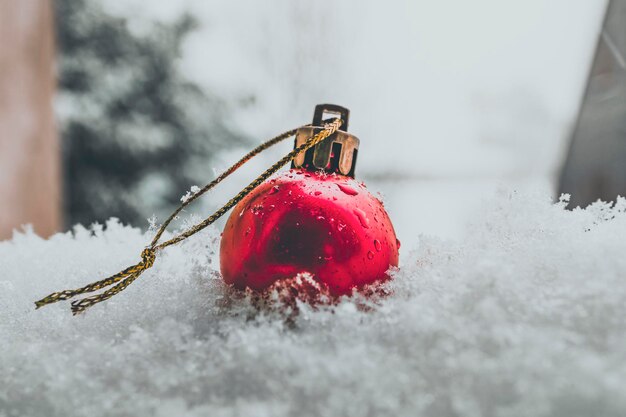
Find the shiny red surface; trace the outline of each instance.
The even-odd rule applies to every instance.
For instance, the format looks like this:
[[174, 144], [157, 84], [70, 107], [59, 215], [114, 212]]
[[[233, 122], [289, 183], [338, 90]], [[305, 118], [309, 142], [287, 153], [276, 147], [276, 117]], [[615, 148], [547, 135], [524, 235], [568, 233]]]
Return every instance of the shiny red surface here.
[[290, 170], [262, 184], [236, 206], [229, 217], [222, 236], [220, 252], [221, 271], [224, 281], [241, 289], [248, 287], [255, 290], [263, 290], [279, 279], [292, 277], [302, 272], [312, 273], [315, 279], [328, 285], [331, 294], [338, 295], [349, 293], [353, 288], [388, 278], [386, 272], [390, 266], [398, 266], [398, 242], [391, 222], [381, 202], [373, 196], [358, 182], [345, 176], [320, 174], [301, 170]]

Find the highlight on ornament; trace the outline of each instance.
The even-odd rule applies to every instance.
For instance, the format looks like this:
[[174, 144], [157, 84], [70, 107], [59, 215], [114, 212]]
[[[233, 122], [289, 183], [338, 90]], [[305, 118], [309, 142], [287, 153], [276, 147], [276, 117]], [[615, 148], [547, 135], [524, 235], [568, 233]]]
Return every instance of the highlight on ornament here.
[[[214, 180], [187, 198], [182, 203], [158, 229], [152, 241], [141, 253], [141, 261], [109, 277], [77, 289], [55, 292], [35, 302], [36, 308], [108, 288], [103, 292], [70, 302], [73, 314], [77, 314], [120, 293], [152, 266], [163, 250], [192, 236], [210, 225], [232, 209], [222, 235], [220, 247], [220, 268], [224, 281], [238, 289], [248, 289], [261, 292], [278, 282], [305, 273], [309, 274], [333, 296], [346, 295], [365, 286], [389, 279], [388, 270], [398, 265], [400, 243], [382, 201], [369, 193], [365, 184], [354, 179], [360, 140], [348, 131], [349, 109], [337, 105], [321, 104], [315, 107], [313, 122], [280, 134], [256, 147]], [[225, 179], [254, 156], [295, 135], [294, 149], [267, 169], [214, 213], [192, 227], [164, 242], [159, 241], [167, 227], [184, 208]], [[291, 169], [274, 175], [289, 162]], [[337, 117], [323, 120], [327, 113]]]

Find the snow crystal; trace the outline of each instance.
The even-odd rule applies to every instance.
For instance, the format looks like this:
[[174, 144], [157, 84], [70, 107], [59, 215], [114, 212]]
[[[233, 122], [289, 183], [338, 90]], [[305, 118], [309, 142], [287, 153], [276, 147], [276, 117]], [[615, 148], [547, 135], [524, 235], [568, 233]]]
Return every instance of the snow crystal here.
[[181, 197], [180, 201], [184, 203], [186, 202], [192, 197], [200, 191], [200, 189], [198, 186], [194, 185], [192, 187], [191, 185], [190, 191], [187, 191], [186, 194]]
[[315, 306], [300, 302], [297, 315], [258, 305], [251, 296], [228, 289], [219, 278], [217, 252], [220, 231], [211, 228], [160, 255], [153, 267], [121, 294], [75, 318], [65, 302], [34, 311], [33, 301], [55, 290], [77, 287], [115, 272], [136, 261], [148, 238], [142, 232], [113, 220], [104, 227], [77, 228], [44, 241], [27, 229], [0, 246], [0, 416], [116, 416], [139, 415], [174, 416], [549, 416], [626, 415], [626, 200], [620, 199], [615, 206], [599, 202], [586, 209], [565, 210], [566, 198], [555, 204], [542, 197], [503, 193], [486, 207], [464, 241], [445, 241], [421, 235], [415, 253], [401, 253], [401, 267], [379, 295], [349, 297], [336, 304]]

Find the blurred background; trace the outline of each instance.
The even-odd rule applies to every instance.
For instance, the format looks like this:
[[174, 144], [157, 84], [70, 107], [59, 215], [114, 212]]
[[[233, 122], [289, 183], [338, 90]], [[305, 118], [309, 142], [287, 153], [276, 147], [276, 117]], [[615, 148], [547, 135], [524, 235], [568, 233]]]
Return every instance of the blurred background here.
[[[204, 185], [253, 146], [278, 133], [310, 121], [316, 103], [335, 103], [351, 108], [350, 130], [361, 139], [357, 177], [383, 196], [400, 239], [411, 248], [420, 233], [461, 240], [476, 210], [500, 188], [541, 192], [554, 199], [562, 192], [572, 193], [572, 206], [626, 194], [626, 0], [442, 1], [306, 1], [280, 0], [262, 4], [252, 0], [229, 2], [203, 0], [142, 2], [138, 0], [0, 0], [0, 207], [0, 239], [10, 238], [13, 230], [28, 222], [42, 236], [115, 217], [140, 228], [164, 219], [192, 185]], [[235, 177], [191, 209], [204, 218], [263, 169], [288, 151], [291, 144], [266, 152]]]

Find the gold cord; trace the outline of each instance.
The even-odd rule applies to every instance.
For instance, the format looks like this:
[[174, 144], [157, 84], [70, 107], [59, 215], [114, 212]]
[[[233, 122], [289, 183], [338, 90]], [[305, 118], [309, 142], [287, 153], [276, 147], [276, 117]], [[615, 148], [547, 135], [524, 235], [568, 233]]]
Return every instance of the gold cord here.
[[265, 171], [218, 210], [201, 222], [193, 226], [186, 231], [162, 243], [158, 244], [159, 239], [173, 219], [189, 204], [214, 187], [253, 157], [272, 146], [294, 135], [299, 128], [290, 130], [263, 143], [247, 154], [218, 177], [181, 204], [159, 228], [150, 245], [141, 252], [141, 261], [108, 278], [104, 279], [74, 290], [66, 290], [53, 293], [35, 302], [37, 308], [63, 300], [70, 299], [77, 295], [96, 291], [114, 284], [116, 285], [101, 293], [71, 302], [71, 308], [74, 315], [81, 313], [91, 306], [108, 299], [122, 291], [141, 275], [146, 270], [152, 267], [155, 261], [157, 252], [169, 246], [176, 244], [202, 230], [217, 220], [244, 198], [253, 190], [277, 171], [283, 166], [291, 161], [300, 153], [316, 145], [336, 132], [340, 127], [343, 121], [339, 118], [324, 120], [324, 125], [321, 130], [301, 145], [294, 149]]

